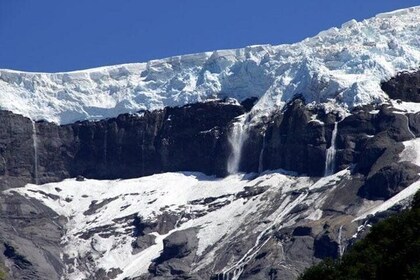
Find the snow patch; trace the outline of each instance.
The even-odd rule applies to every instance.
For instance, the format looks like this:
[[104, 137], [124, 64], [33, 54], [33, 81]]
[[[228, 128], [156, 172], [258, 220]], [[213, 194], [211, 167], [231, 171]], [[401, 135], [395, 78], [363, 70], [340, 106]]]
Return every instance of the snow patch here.
[[418, 139], [415, 139], [403, 142], [404, 146], [404, 150], [401, 152], [400, 157], [400, 161], [408, 161], [418, 166], [420, 166], [420, 138], [416, 138]]

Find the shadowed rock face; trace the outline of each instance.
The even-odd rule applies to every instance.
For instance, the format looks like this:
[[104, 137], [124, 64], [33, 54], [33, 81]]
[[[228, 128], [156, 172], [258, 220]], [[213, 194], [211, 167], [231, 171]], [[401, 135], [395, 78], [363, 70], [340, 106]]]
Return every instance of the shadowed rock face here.
[[391, 163], [382, 168], [372, 175], [367, 178], [366, 182], [359, 190], [358, 194], [363, 197], [376, 200], [382, 200], [387, 199], [393, 196], [407, 187], [412, 183], [419, 179], [420, 167], [408, 162], [403, 162], [399, 163]]
[[[268, 124], [265, 136], [265, 149], [262, 158], [263, 169], [276, 169], [280, 168], [310, 175], [311, 176], [323, 176], [325, 165], [325, 160], [326, 150], [331, 144], [331, 137], [332, 131], [336, 117], [332, 114], [328, 115], [321, 109], [308, 109], [302, 100], [296, 99], [287, 106], [282, 113], [273, 116], [272, 122]], [[256, 171], [248, 167], [246, 171]], [[312, 119], [316, 114], [317, 118]], [[249, 146], [248, 150], [253, 150]]]
[[[235, 118], [250, 109], [251, 100], [243, 106], [221, 102], [201, 103], [134, 115], [125, 114], [111, 119], [94, 122], [87, 121], [61, 126], [45, 122], [35, 122], [35, 139], [31, 120], [5, 111], [0, 111], [0, 183], [3, 188], [18, 186], [37, 181], [44, 183], [79, 176], [100, 179], [132, 178], [164, 172], [189, 170], [224, 176], [231, 151], [228, 135]], [[239, 169], [244, 172], [257, 172], [261, 170], [284, 169], [311, 176], [323, 176], [326, 162], [326, 151], [331, 145], [334, 123], [338, 122], [336, 145], [335, 171], [354, 165], [354, 172], [386, 181], [387, 189], [399, 191], [417, 177], [412, 174], [401, 174], [402, 180], [391, 180], [392, 174], [402, 173], [389, 165], [396, 161], [402, 146], [400, 142], [411, 139], [420, 129], [420, 122], [414, 117], [395, 113], [386, 106], [378, 107], [376, 113], [371, 113], [374, 108], [370, 105], [356, 109], [344, 119], [332, 113], [326, 113], [322, 107], [307, 107], [302, 100], [297, 98], [289, 103], [282, 111], [275, 114], [256, 126], [251, 126], [242, 150], [242, 155]], [[378, 193], [370, 197], [368, 184], [359, 194], [368, 198], [379, 197], [385, 198], [396, 192], [384, 191], [380, 197]], [[35, 156], [34, 141], [37, 141], [37, 165], [35, 169]], [[378, 172], [388, 174], [373, 177]]]
[[168, 108], [162, 111], [144, 112], [144, 116], [122, 115], [116, 118], [94, 123], [84, 122], [71, 125], [74, 132], [74, 140], [77, 146], [71, 165], [70, 174], [75, 175], [81, 175], [91, 178], [131, 178], [163, 172], [187, 170], [221, 175], [225, 173], [226, 156], [229, 152], [226, 142], [227, 124], [235, 117], [244, 113], [242, 106], [213, 102], [209, 103], [191, 105], [180, 108]]
[[381, 84], [382, 90], [388, 94], [390, 98], [394, 99], [398, 99], [403, 101], [414, 102], [420, 102], [420, 71], [415, 72], [404, 72], [399, 74], [388, 81]]
[[[79, 122], [74, 124], [61, 126], [45, 122], [36, 122], [38, 167], [38, 181], [43, 183], [81, 175], [90, 178], [104, 179], [133, 178], [163, 172], [189, 170], [222, 176], [226, 175], [226, 165], [231, 149], [227, 139], [230, 127], [235, 118], [251, 108], [249, 102], [241, 106], [218, 102], [209, 102], [151, 112], [145, 112], [140, 115], [121, 115], [116, 118], [94, 122]], [[251, 128], [249, 132], [250, 136], [244, 147], [240, 171], [257, 172], [259, 168], [260, 156], [263, 143], [263, 131], [267, 129], [266, 144], [266, 152], [262, 153], [264, 170], [281, 168], [322, 177], [327, 141], [324, 136], [325, 131], [331, 133], [333, 120], [327, 129], [317, 122], [310, 122], [310, 116], [316, 112], [307, 110], [302, 102], [295, 101], [284, 111], [274, 115], [272, 123]], [[0, 116], [0, 171], [2, 187], [21, 186], [28, 182], [35, 182], [35, 156], [32, 124], [29, 119], [3, 111]]]
[[178, 231], [171, 234], [163, 240], [163, 250], [160, 256], [157, 258], [149, 269], [150, 273], [155, 276], [159, 276], [165, 279], [174, 279], [175, 276], [179, 279], [190, 279], [191, 266], [194, 260], [195, 254], [198, 245], [197, 232], [193, 229]]
[[320, 259], [329, 258], [337, 258], [338, 256], [338, 246], [337, 242], [333, 240], [327, 235], [322, 235], [321, 237], [315, 240], [314, 245], [314, 255], [315, 257]]
[[[163, 172], [188, 170], [220, 175], [226, 174], [226, 164], [230, 149], [227, 143], [228, 124], [237, 116], [244, 113], [244, 107], [218, 102], [210, 102], [185, 106], [181, 108], [168, 108], [161, 111], [145, 112], [141, 115], [121, 115], [116, 118], [94, 122], [79, 122], [74, 124], [61, 126], [45, 122], [36, 122], [38, 169], [38, 178], [41, 183], [56, 181], [80, 175], [90, 178], [104, 179], [131, 178]], [[35, 182], [35, 156], [32, 124], [30, 120], [19, 115], [4, 111], [0, 113], [0, 165], [1, 187], [21, 186], [29, 182]]]
[[64, 264], [61, 258], [62, 248], [61, 241], [64, 231], [62, 222], [57, 214], [37, 200], [28, 199], [16, 193], [11, 197], [0, 196], [0, 237], [2, 244], [0, 247], [4, 255], [0, 257], [1, 263], [6, 263], [9, 279], [59, 279], [64, 270]]

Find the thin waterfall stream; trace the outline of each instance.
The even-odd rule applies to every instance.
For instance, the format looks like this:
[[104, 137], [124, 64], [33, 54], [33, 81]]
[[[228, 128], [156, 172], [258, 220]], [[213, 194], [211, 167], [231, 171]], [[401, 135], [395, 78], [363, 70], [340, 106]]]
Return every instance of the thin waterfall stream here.
[[336, 149], [336, 140], [338, 128], [338, 122], [335, 122], [333, 131], [332, 133], [331, 144], [326, 153], [326, 158], [324, 176], [328, 176], [333, 174], [335, 169]]
[[344, 253], [344, 247], [342, 243], [342, 234], [343, 226], [342, 224], [339, 228], [338, 237], [338, 244], [339, 256], [342, 257]]
[[239, 120], [233, 124], [232, 129], [228, 138], [228, 140], [231, 146], [231, 153], [228, 160], [227, 166], [227, 170], [229, 174], [235, 174], [239, 172], [241, 157], [242, 149], [244, 144], [248, 137], [248, 133], [249, 123], [247, 122], [248, 118], [248, 114], [245, 114], [237, 118]]
[[414, 140], [416, 137], [416, 136], [413, 132], [410, 127], [410, 124], [409, 119], [407, 115], [404, 115], [406, 119], [407, 123], [407, 129], [410, 134]]

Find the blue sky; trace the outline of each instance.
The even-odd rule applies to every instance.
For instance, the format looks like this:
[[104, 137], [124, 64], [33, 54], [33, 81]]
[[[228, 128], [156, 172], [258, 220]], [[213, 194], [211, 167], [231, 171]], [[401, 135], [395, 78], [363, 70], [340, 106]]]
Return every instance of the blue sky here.
[[67, 71], [128, 62], [140, 62], [175, 55], [219, 49], [237, 48], [257, 44], [270, 44], [293, 43], [333, 26], [339, 26], [344, 22], [354, 18], [358, 20], [371, 17], [378, 13], [416, 5], [420, 5], [420, 0], [315, 0], [297, 0], [291, 1], [269, 0], [250, 1], [246, 0], [155, 0], [151, 1], [131, 0], [59, 0], [0, 0], [0, 68], [48, 72]]

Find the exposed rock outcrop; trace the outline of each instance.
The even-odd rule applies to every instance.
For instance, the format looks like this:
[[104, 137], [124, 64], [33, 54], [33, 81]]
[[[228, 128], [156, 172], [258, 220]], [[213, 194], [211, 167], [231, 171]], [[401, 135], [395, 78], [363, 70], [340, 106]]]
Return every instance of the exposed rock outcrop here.
[[193, 279], [200, 279], [190, 274], [191, 266], [194, 260], [198, 244], [197, 233], [196, 229], [189, 229], [187, 230], [177, 231], [171, 234], [163, 240], [163, 250], [161, 254], [153, 263], [149, 269], [150, 273], [154, 276], [152, 279]]
[[381, 86], [382, 90], [388, 94], [390, 98], [402, 100], [402, 101], [415, 102], [420, 103], [420, 71], [416, 72], [404, 72], [400, 73], [395, 77], [392, 78], [388, 81], [382, 83]]
[[[307, 174], [311, 176], [323, 176], [326, 152], [327, 146], [331, 146], [331, 139], [332, 129], [336, 120], [336, 116], [325, 114], [322, 109], [311, 109], [306, 106], [303, 101], [299, 99], [295, 99], [280, 113], [273, 116], [272, 121], [267, 125], [267, 129], [264, 142], [266, 142], [262, 162], [264, 169], [278, 169], [280, 168], [297, 172], [301, 174]], [[249, 147], [248, 151], [256, 148]], [[251, 171], [249, 167], [246, 171]], [[247, 150], [244, 151], [248, 155]]]
[[64, 264], [61, 258], [62, 250], [61, 239], [64, 233], [63, 222], [59, 216], [53, 211], [38, 201], [33, 199], [28, 199], [16, 193], [11, 197], [0, 196], [0, 212], [1, 216], [0, 223], [0, 239], [2, 244], [1, 248], [3, 255], [3, 259], [7, 268], [8, 279], [59, 279], [63, 274], [64, 268]]
[[402, 162], [398, 163], [393, 163], [382, 168], [376, 172], [372, 175], [368, 177], [365, 183], [359, 190], [358, 194], [363, 197], [373, 200], [385, 200], [393, 196], [419, 179], [420, 167], [408, 162]]

